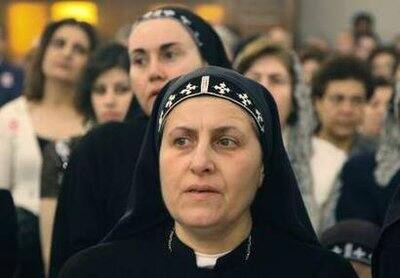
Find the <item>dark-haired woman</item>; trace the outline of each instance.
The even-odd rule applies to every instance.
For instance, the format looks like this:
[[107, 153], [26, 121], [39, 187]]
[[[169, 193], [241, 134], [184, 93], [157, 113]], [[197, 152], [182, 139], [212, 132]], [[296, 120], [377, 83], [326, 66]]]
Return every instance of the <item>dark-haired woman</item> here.
[[49, 24], [44, 31], [27, 76], [27, 83], [23, 96], [4, 106], [0, 111], [0, 186], [10, 190], [18, 208], [17, 212], [19, 224], [19, 242], [21, 249], [20, 277], [43, 277], [42, 254], [46, 263], [48, 262], [52, 224], [61, 178], [68, 159], [71, 138], [82, 135], [86, 129], [83, 116], [76, 108], [74, 101], [76, 95], [78, 81], [90, 53], [95, 48], [97, 41], [95, 30], [89, 24], [70, 19], [66, 19]]
[[85, 116], [86, 120], [94, 124], [100, 124], [112, 121], [122, 122], [128, 114], [132, 103], [133, 93], [130, 82], [129, 73], [129, 69], [130, 65], [128, 51], [126, 47], [117, 43], [111, 43], [100, 48], [90, 57], [80, 83], [77, 101], [78, 108], [82, 111]]

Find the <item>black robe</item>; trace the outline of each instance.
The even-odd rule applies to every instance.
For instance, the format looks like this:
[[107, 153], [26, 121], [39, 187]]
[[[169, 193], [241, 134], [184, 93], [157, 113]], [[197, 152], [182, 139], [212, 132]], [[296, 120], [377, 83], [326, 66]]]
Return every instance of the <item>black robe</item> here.
[[379, 241], [376, 248], [375, 248], [372, 260], [372, 269], [374, 278], [396, 278], [400, 277], [400, 265], [399, 261], [400, 257], [400, 183], [390, 205], [389, 206]]
[[197, 268], [195, 256], [192, 250], [174, 236], [171, 243], [171, 252], [168, 247], [168, 241], [172, 225], [161, 225], [154, 229], [130, 239], [101, 244], [80, 253], [67, 262], [59, 278], [86, 277], [111, 277], [115, 278], [130, 277], [222, 277], [256, 277], [281, 278], [304, 277], [345, 278], [356, 277], [351, 267], [345, 260], [333, 253], [318, 247], [300, 243], [281, 233], [277, 233], [270, 229], [259, 229], [253, 228], [249, 259], [245, 260], [248, 243], [247, 238], [231, 252], [217, 260], [217, 265], [213, 269]]
[[9, 277], [13, 277], [16, 269], [17, 263], [17, 219], [15, 207], [11, 196], [10, 192], [7, 190], [0, 189], [0, 277], [8, 278]]
[[386, 186], [381, 186], [377, 184], [374, 174], [376, 166], [376, 153], [365, 153], [354, 157], [347, 162], [343, 168], [341, 175], [342, 186], [340, 196], [338, 200], [336, 211], [336, 217], [338, 221], [349, 219], [360, 219], [369, 221], [381, 227], [385, 218], [386, 212], [395, 191], [400, 184], [400, 171], [397, 172]]
[[125, 212], [131, 185], [133, 171], [144, 135], [148, 118], [143, 113], [136, 118], [127, 123], [112, 123], [97, 127], [83, 137], [76, 150], [72, 153], [62, 186], [58, 201], [58, 205], [55, 218], [51, 255], [50, 277], [56, 277], [63, 263], [71, 256], [79, 251], [96, 244], [104, 238]]

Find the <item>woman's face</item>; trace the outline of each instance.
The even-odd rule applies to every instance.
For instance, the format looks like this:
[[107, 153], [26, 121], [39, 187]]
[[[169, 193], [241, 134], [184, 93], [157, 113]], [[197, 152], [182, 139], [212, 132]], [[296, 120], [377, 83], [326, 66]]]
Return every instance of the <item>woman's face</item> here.
[[160, 152], [160, 174], [162, 195], [167, 208], [177, 225], [187, 228], [201, 229], [234, 227], [250, 219], [250, 206], [263, 179], [262, 154], [261, 147], [251, 120], [239, 107], [225, 100], [208, 97], [199, 97], [187, 100], [177, 106], [168, 117], [165, 125]]
[[365, 113], [363, 121], [362, 128], [364, 134], [370, 136], [378, 136], [382, 128], [387, 111], [387, 109], [393, 93], [393, 88], [390, 86], [380, 86], [376, 87], [371, 98], [367, 104], [365, 108]]
[[277, 104], [281, 126], [284, 127], [292, 109], [292, 85], [290, 75], [286, 67], [279, 58], [265, 55], [256, 60], [245, 73], [245, 76], [250, 78], [258, 82], [270, 91], [274, 99]]
[[55, 31], [45, 51], [42, 63], [42, 67], [43, 73], [46, 79], [55, 79], [64, 82], [77, 84], [83, 68], [87, 61], [90, 49], [90, 44], [89, 39], [84, 31], [79, 27], [72, 25], [63, 25]]
[[157, 19], [145, 20], [134, 27], [129, 39], [129, 53], [131, 62], [130, 73], [133, 89], [140, 105], [148, 116], [151, 112], [156, 95], [169, 80], [194, 70], [200, 67], [204, 64], [199, 51], [194, 41], [186, 29], [178, 22], [172, 19], [167, 19]]
[[302, 65], [303, 70], [304, 82], [309, 85], [311, 85], [312, 79], [316, 72], [319, 70], [320, 66], [320, 62], [315, 59], [309, 59], [305, 61], [304, 61]]
[[130, 83], [129, 74], [121, 68], [115, 67], [108, 70], [99, 75], [92, 86], [91, 95], [91, 101], [93, 109], [97, 122], [102, 123], [113, 121], [123, 121], [129, 109], [132, 100], [133, 94]]
[[377, 77], [380, 76], [385, 78], [389, 80], [391, 80], [393, 76], [393, 70], [395, 66], [395, 58], [392, 54], [383, 52], [375, 56], [373, 60], [372, 61], [371, 66], [372, 74]]

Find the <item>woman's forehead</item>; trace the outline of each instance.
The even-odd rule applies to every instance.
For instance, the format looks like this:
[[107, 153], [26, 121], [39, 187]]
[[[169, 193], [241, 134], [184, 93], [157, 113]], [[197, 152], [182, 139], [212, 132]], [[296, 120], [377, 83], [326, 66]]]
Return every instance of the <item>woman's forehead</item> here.
[[215, 127], [230, 125], [235, 125], [244, 126], [251, 125], [252, 121], [251, 117], [241, 108], [237, 105], [227, 100], [219, 98], [202, 96], [204, 97], [197, 97], [186, 100], [176, 106], [171, 112], [166, 121], [166, 126], [168, 126], [168, 121], [170, 127], [177, 125], [191, 125], [195, 126], [200, 124], [204, 126]]
[[132, 31], [129, 38], [129, 49], [131, 50], [142, 47], [145, 48], [147, 47], [160, 45], [173, 42], [182, 43], [192, 42], [194, 45], [194, 42], [189, 33], [181, 23], [174, 19], [168, 18], [158, 18], [156, 19], [149, 19], [141, 21], [132, 27]]
[[78, 26], [70, 24], [66, 24], [57, 28], [54, 32], [52, 36], [53, 40], [55, 38], [68, 38], [78, 40], [82, 40], [86, 43], [89, 43], [89, 39], [86, 32], [81, 28]]

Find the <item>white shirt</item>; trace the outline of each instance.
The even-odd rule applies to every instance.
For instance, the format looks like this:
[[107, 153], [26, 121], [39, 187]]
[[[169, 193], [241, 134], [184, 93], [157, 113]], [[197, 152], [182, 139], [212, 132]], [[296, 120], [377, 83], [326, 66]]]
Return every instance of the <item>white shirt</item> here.
[[312, 139], [312, 148], [313, 152], [310, 163], [313, 180], [313, 184], [314, 196], [316, 201], [318, 205], [322, 205], [328, 198], [335, 180], [347, 158], [347, 153], [325, 140], [314, 136]]
[[196, 258], [196, 263], [199, 268], [205, 268], [212, 269], [216, 265], [217, 259], [227, 254], [232, 251], [230, 251], [226, 252], [217, 254], [205, 254], [197, 252], [195, 252]]

